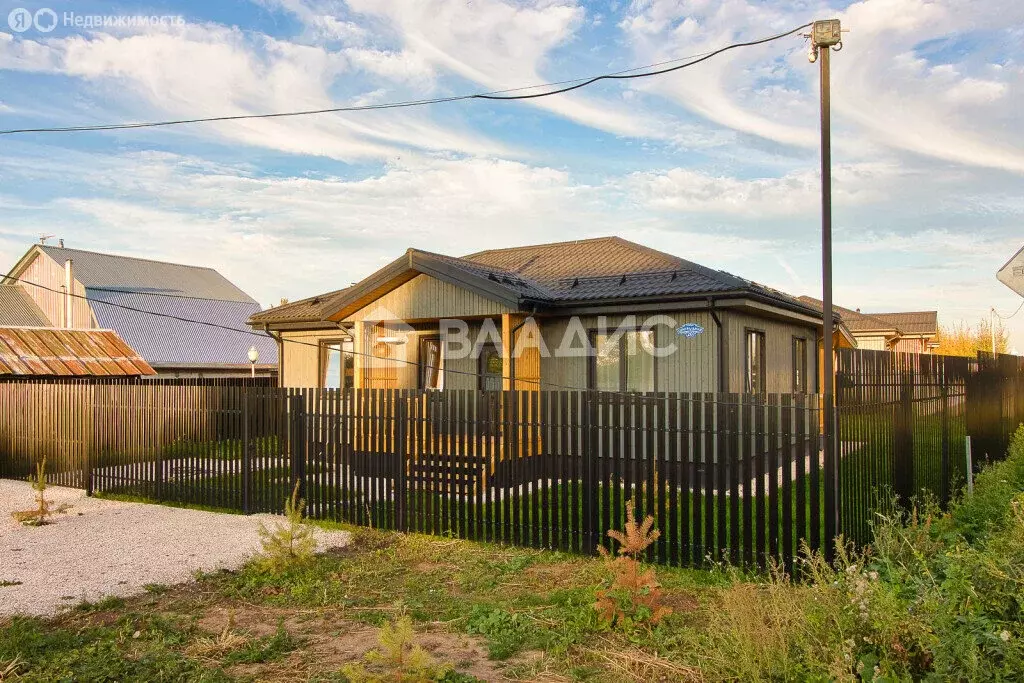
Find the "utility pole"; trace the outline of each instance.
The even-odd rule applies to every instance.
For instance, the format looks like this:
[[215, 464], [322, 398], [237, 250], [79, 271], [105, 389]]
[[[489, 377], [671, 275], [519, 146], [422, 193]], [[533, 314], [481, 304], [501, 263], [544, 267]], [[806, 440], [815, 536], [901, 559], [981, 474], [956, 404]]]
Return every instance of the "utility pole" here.
[[823, 441], [825, 473], [831, 480], [826, 487], [826, 550], [828, 557], [832, 556], [832, 541], [839, 532], [839, 480], [836, 447], [837, 443], [834, 386], [834, 317], [832, 297], [832, 239], [830, 119], [830, 49], [841, 49], [841, 30], [839, 20], [814, 21], [810, 35], [811, 41], [810, 62], [819, 61], [820, 69], [821, 185], [822, 274], [823, 332]]
[[992, 357], [995, 358], [995, 306], [988, 309], [988, 333], [992, 340]]

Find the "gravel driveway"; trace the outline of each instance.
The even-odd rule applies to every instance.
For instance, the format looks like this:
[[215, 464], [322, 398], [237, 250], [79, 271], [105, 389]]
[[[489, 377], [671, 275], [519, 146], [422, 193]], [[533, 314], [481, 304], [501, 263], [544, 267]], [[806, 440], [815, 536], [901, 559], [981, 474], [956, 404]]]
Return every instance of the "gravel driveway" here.
[[[56, 487], [47, 488], [47, 498], [54, 503], [66, 503], [72, 506], [66, 514], [55, 516], [55, 523], [40, 527], [23, 527], [10, 516], [13, 511], [31, 508], [35, 492], [28, 483], [0, 479], [0, 617], [16, 614], [50, 615], [84, 600], [95, 601], [106, 596], [126, 596], [142, 592], [146, 584], [173, 584], [189, 581], [195, 571], [239, 567], [260, 548], [256, 529], [261, 521], [269, 523], [283, 519], [272, 515], [244, 516], [87, 498], [82, 490]], [[321, 548], [344, 546], [349, 538], [347, 533], [316, 530]]]

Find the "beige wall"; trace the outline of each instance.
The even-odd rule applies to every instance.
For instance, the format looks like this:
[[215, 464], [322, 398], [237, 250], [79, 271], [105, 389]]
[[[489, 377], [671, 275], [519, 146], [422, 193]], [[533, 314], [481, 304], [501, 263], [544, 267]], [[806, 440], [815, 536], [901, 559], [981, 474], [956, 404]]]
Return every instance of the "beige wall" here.
[[290, 331], [282, 332], [283, 350], [279, 355], [279, 385], [285, 387], [319, 387], [321, 383], [319, 363], [319, 345], [322, 341], [343, 339], [346, 335], [340, 330], [326, 330], [324, 331]]
[[791, 393], [793, 383], [793, 338], [798, 337], [807, 340], [806, 348], [808, 383], [808, 393], [814, 393], [816, 328], [729, 311], [723, 318], [723, 326], [727, 329], [728, 339], [729, 377], [729, 392], [739, 393], [745, 391], [746, 375], [746, 333], [748, 329], [763, 331], [765, 335], [766, 389], [768, 393]]
[[886, 341], [886, 337], [882, 336], [855, 336], [857, 344], [857, 348], [871, 350], [887, 350]]
[[[65, 298], [62, 293], [65, 282], [65, 272], [62, 266], [42, 252], [36, 254], [22, 273], [18, 277], [25, 282], [23, 286], [53, 326], [58, 327], [65, 326], [64, 315]], [[74, 284], [74, 294], [78, 295], [73, 302], [73, 327], [82, 329], [97, 328], [89, 302], [85, 299], [86, 293], [85, 288], [76, 280]], [[35, 283], [47, 288], [34, 287], [26, 283]]]
[[[745, 384], [745, 329], [750, 328], [765, 331], [767, 371], [767, 390], [772, 393], [790, 393], [793, 379], [793, 337], [798, 336], [807, 340], [808, 392], [814, 393], [816, 331], [813, 327], [777, 321], [728, 310], [719, 312], [727, 338], [729, 392], [742, 392]], [[702, 325], [704, 332], [692, 338], [683, 337], [664, 325], [655, 326], [658, 347], [676, 344], [676, 352], [655, 360], [656, 391], [718, 392], [718, 329], [708, 311], [664, 311], [679, 325], [690, 322]], [[553, 357], [568, 328], [568, 319], [540, 318], [541, 335], [549, 353], [540, 358], [540, 376], [545, 390], [563, 387], [587, 388], [589, 360], [586, 356]], [[390, 347], [395, 359], [388, 370], [373, 374], [372, 386], [403, 388], [416, 388], [418, 383], [418, 340], [422, 335], [437, 334], [436, 330], [405, 330], [388, 331], [387, 336], [406, 336], [406, 344]], [[281, 378], [282, 386], [319, 386], [319, 359], [317, 347], [285, 342]], [[446, 359], [445, 387], [449, 389], [477, 389], [479, 362], [475, 352], [471, 357]], [[285, 332], [282, 337], [316, 345], [323, 340], [342, 338], [341, 331]], [[598, 316], [584, 316], [579, 319], [584, 330], [597, 329]], [[481, 320], [469, 321], [469, 339], [474, 342], [478, 339]], [[606, 316], [607, 326], [613, 330], [625, 320], [625, 315]], [[364, 348], [371, 349], [374, 332], [370, 325], [365, 325]], [[501, 330], [501, 317], [495, 317], [496, 329]], [[368, 360], [357, 358], [357, 367]], [[640, 314], [635, 320], [642, 322], [645, 316]]]
[[427, 320], [445, 317], [456, 318], [499, 315], [510, 310], [506, 307], [462, 288], [456, 287], [446, 282], [421, 274], [348, 317], [346, 321], [391, 319], [408, 321]]
[[[656, 391], [714, 391], [717, 381], [717, 330], [709, 313], [665, 311], [660, 313], [676, 320], [679, 325], [689, 322], [699, 323], [705, 332], [691, 338], [680, 336], [663, 325], [655, 326], [657, 347], [665, 347], [674, 342], [678, 348], [675, 353], [655, 360]], [[541, 380], [546, 383], [574, 387], [587, 388], [590, 359], [584, 356], [570, 357], [549, 357], [541, 357]], [[564, 337], [569, 324], [567, 319], [542, 319], [542, 336], [552, 355]], [[598, 316], [585, 316], [580, 318], [581, 325], [588, 330], [598, 328]], [[606, 316], [608, 327], [613, 330], [626, 319], [625, 315]], [[638, 315], [635, 320], [642, 323], [646, 315]]]

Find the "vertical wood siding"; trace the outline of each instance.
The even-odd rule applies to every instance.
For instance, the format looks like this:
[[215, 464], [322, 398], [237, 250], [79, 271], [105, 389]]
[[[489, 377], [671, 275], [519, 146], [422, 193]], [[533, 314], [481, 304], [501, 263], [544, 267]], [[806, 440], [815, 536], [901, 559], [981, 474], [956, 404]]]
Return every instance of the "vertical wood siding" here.
[[280, 333], [284, 341], [280, 369], [280, 387], [320, 387], [319, 348], [320, 341], [341, 340], [346, 335], [340, 330], [321, 330], [319, 331], [288, 331]]
[[[815, 362], [814, 351], [816, 344], [816, 328], [788, 323], [737, 312], [729, 312], [723, 321], [728, 333], [729, 377], [729, 392], [745, 392], [746, 372], [746, 329], [759, 330], [765, 332], [766, 391], [772, 393], [788, 393], [792, 391], [793, 375], [793, 337], [801, 337], [807, 340], [807, 361], [808, 377], [814, 377]], [[813, 382], [808, 382], [808, 393], [814, 393]]]
[[[677, 348], [673, 354], [655, 360], [656, 391], [717, 391], [717, 329], [709, 313], [701, 311], [665, 311], [660, 313], [676, 320], [678, 325], [690, 322], [700, 324], [705, 332], [688, 339], [661, 325], [655, 327], [658, 347], [665, 347], [674, 342]], [[583, 388], [587, 386], [590, 359], [585, 356], [553, 357], [556, 348], [561, 344], [569, 324], [569, 319], [543, 319], [542, 324], [542, 336], [552, 356], [541, 358], [541, 377], [544, 382], [552, 383], [545, 388], [554, 389], [556, 385]], [[597, 328], [598, 316], [585, 316], [580, 318], [582, 326], [588, 330]], [[607, 316], [608, 329], [613, 330], [627, 317], [623, 315]], [[641, 325], [647, 314], [636, 315], [637, 323]]]
[[[57, 291], [51, 291], [26, 284], [22, 285], [54, 327], [64, 326], [64, 295], [60, 293], [65, 282], [65, 270], [46, 254], [38, 253], [18, 279]], [[87, 329], [97, 327], [89, 302], [82, 297], [86, 296], [85, 288], [76, 279], [73, 293], [77, 295], [73, 303], [73, 324], [75, 328]]]
[[419, 275], [348, 317], [347, 321], [364, 320], [369, 318], [378, 319], [381, 312], [387, 312], [387, 319], [411, 321], [441, 318], [455, 318], [499, 315], [510, 310], [506, 307], [467, 290], [425, 275]]

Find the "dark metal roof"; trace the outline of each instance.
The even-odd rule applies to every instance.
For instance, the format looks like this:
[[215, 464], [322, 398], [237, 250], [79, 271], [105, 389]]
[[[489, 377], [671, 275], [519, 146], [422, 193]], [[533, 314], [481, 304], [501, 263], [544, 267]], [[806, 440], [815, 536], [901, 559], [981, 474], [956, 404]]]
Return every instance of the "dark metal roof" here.
[[731, 294], [756, 297], [805, 315], [820, 316], [820, 310], [779, 291], [719, 270], [715, 270], [617, 237], [595, 239], [483, 251], [460, 258], [411, 249], [402, 257], [350, 288], [317, 297], [325, 305], [319, 309], [311, 308], [309, 299], [266, 311], [251, 319], [250, 324], [270, 324], [302, 321], [313, 322], [313, 315], [334, 319], [346, 311], [388, 290], [387, 282], [400, 284], [419, 272], [444, 279], [516, 308], [525, 309], [528, 305], [561, 307], [594, 303], [644, 299], [701, 297], [716, 294]]
[[326, 312], [332, 308], [332, 302], [338, 299], [338, 296], [347, 291], [347, 288], [284, 304], [257, 313], [250, 318], [250, 324], [258, 324], [266, 322], [314, 322], [321, 321]]
[[[871, 314], [865, 314], [855, 310], [833, 304], [833, 309], [850, 331], [863, 333], [871, 332], [896, 334], [900, 332], [895, 325]], [[822, 312], [823, 306], [821, 300], [807, 296], [802, 296], [798, 299]]]
[[19, 284], [0, 284], [0, 325], [7, 326], [48, 326], [50, 322], [42, 311], [35, 303], [31, 297]]
[[158, 299], [159, 295], [214, 299], [228, 301], [255, 303], [253, 299], [212, 268], [178, 264], [39, 244], [39, 248], [63, 267], [67, 260], [72, 259], [75, 277], [85, 288], [139, 292], [153, 294], [152, 299]]
[[135, 376], [156, 374], [152, 367], [111, 330], [83, 329], [63, 329], [43, 327], [1, 327], [0, 332], [0, 374], [43, 376]]
[[903, 335], [934, 335], [938, 333], [937, 311], [917, 311], [915, 312], [871, 313], [872, 317], [885, 321], [895, 326]]
[[270, 336], [256, 334], [244, 324], [248, 318], [260, 310], [256, 302], [222, 301], [205, 299], [156, 297], [132, 292], [115, 292], [87, 289], [98, 324], [116, 331], [152, 365], [173, 364], [183, 365], [248, 364], [247, 353], [251, 346], [257, 346], [260, 365], [277, 363], [277, 344]]

